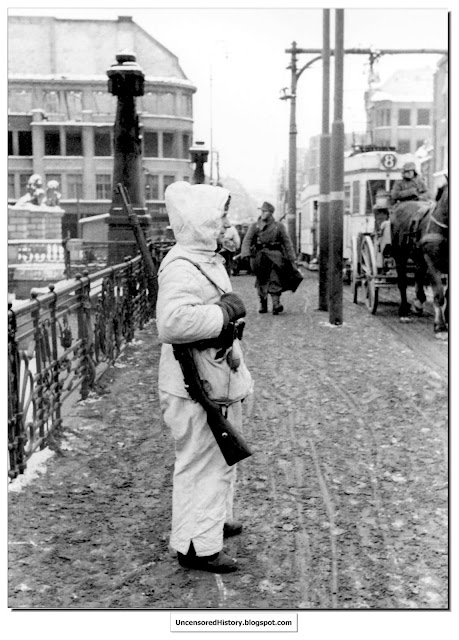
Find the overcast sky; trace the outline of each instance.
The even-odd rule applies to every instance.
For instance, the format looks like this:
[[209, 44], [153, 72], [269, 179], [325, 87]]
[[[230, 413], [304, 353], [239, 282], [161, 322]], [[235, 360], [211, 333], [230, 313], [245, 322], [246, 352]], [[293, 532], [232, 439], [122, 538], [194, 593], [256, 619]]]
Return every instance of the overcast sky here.
[[[178, 56], [182, 69], [198, 89], [194, 97], [195, 140], [202, 140], [219, 152], [221, 176], [229, 175], [239, 180], [256, 196], [274, 197], [276, 172], [288, 154], [289, 119], [290, 101], [279, 100], [281, 88], [290, 86], [289, 55], [285, 51], [295, 40], [299, 47], [321, 49], [323, 8], [282, 8], [266, 1], [261, 8], [236, 8], [235, 3], [225, 2], [226, 8], [219, 8], [219, 2], [212, 2], [213, 8], [196, 8], [182, 1], [182, 8], [173, 8], [173, 2], [168, 2], [168, 8], [158, 8], [150, 1], [148, 10], [136, 2], [134, 8], [129, 7], [68, 9], [48, 8], [9, 9], [11, 14], [48, 15], [72, 18], [116, 19], [118, 15], [131, 15], [136, 23]], [[345, 48], [448, 49], [448, 9], [405, 8], [345, 9]], [[310, 137], [321, 132], [322, 66], [320, 60], [303, 73], [298, 83], [297, 120], [299, 147], [306, 147]], [[368, 61], [365, 55], [349, 55], [345, 57], [344, 104], [345, 132], [361, 132], [365, 130], [365, 116], [363, 98], [368, 82]], [[375, 67], [383, 81], [397, 69], [430, 67], [434, 69], [440, 55], [384, 55]], [[299, 69], [314, 56], [302, 53], [298, 61]], [[334, 47], [334, 9], [331, 9], [331, 46]], [[330, 114], [333, 121], [333, 94]], [[205, 3], [200, 1], [196, 6], [205, 7]], [[333, 58], [330, 72], [333, 80]]]

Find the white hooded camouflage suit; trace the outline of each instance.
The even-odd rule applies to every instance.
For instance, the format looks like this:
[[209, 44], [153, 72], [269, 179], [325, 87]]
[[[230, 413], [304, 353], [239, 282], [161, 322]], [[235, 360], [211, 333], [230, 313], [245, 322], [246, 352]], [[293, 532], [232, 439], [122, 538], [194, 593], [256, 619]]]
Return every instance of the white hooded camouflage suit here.
[[[221, 257], [215, 253], [225, 205], [230, 193], [224, 188], [201, 184], [193, 186], [186, 182], [177, 182], [166, 188], [165, 199], [170, 222], [177, 242], [161, 263], [159, 271], [159, 291], [157, 305], [157, 324], [159, 340], [163, 343], [159, 368], [159, 390], [161, 407], [166, 425], [170, 428], [175, 441], [176, 456], [173, 486], [171, 547], [183, 554], [187, 554], [192, 540], [197, 556], [207, 556], [219, 552], [223, 546], [223, 524], [232, 520], [235, 467], [227, 465], [207, 423], [206, 414], [201, 405], [191, 400], [185, 388], [180, 366], [173, 353], [172, 345], [219, 337], [225, 322], [222, 309], [215, 304], [223, 294], [189, 261], [175, 258], [183, 256], [198, 264], [225, 293], [233, 290]], [[244, 363], [239, 341], [235, 341], [234, 352], [242, 361], [236, 372], [232, 370], [226, 360], [226, 355], [217, 360], [215, 348], [193, 352], [201, 378], [207, 380], [211, 385], [210, 397], [223, 404], [229, 405], [227, 417], [236, 428], [242, 429], [241, 401], [253, 390], [252, 379]]]

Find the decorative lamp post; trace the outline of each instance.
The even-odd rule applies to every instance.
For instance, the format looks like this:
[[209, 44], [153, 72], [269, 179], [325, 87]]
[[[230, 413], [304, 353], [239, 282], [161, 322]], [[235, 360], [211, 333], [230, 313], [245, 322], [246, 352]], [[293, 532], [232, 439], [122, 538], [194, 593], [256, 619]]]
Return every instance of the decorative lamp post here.
[[205, 183], [204, 164], [207, 162], [209, 154], [209, 150], [204, 146], [204, 142], [200, 141], [196, 141], [195, 145], [190, 148], [191, 161], [195, 164], [195, 168], [192, 180], [193, 184], [201, 184]]
[[109, 93], [117, 97], [117, 108], [114, 129], [114, 158], [112, 200], [110, 211], [108, 237], [109, 241], [132, 241], [132, 246], [109, 244], [109, 264], [122, 262], [126, 255], [135, 255], [138, 251], [133, 232], [127, 215], [123, 208], [122, 198], [115, 185], [122, 183], [128, 192], [133, 208], [146, 235], [152, 220], [146, 212], [143, 186], [141, 137], [135, 99], [144, 94], [144, 73], [136, 61], [135, 53], [125, 50], [116, 55], [116, 62], [107, 71]]
[[297, 84], [301, 74], [315, 62], [321, 58], [320, 55], [308, 61], [299, 71], [297, 65], [297, 54], [305, 51], [296, 47], [296, 42], [293, 42], [291, 48], [284, 51], [291, 54], [291, 60], [290, 65], [286, 68], [291, 70], [291, 86], [290, 93], [287, 93], [287, 88], [282, 89], [283, 95], [279, 96], [281, 100], [290, 100], [289, 145], [288, 199], [287, 222], [288, 231], [296, 253], [299, 251], [299, 242], [297, 236], [296, 225], [297, 203], [297, 186], [296, 182], [297, 166], [297, 135], [296, 112]]

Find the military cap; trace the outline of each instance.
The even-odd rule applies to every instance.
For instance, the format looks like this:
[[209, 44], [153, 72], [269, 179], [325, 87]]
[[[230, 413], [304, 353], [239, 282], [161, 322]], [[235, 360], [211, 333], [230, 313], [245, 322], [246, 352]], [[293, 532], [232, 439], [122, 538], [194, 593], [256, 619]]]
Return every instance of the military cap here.
[[271, 213], [274, 213], [275, 209], [273, 205], [270, 203], [265, 201], [259, 208], [259, 209], [267, 211]]

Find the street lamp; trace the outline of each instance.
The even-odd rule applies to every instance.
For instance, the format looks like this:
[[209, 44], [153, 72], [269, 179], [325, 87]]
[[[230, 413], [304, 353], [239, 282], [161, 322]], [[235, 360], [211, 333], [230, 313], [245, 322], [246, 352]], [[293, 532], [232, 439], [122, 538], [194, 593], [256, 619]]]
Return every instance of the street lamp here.
[[[113, 133], [114, 141], [113, 186], [120, 183], [125, 186], [136, 213], [146, 235], [149, 235], [151, 219], [146, 213], [144, 197], [142, 190], [141, 170], [142, 148], [139, 121], [136, 109], [136, 98], [144, 95], [145, 74], [137, 62], [135, 52], [124, 50], [116, 55], [116, 63], [111, 65], [107, 71], [108, 81], [108, 92], [117, 98], [117, 107]], [[127, 251], [134, 255], [137, 251], [137, 246], [129, 219], [124, 210], [122, 198], [117, 189], [113, 189], [109, 220], [108, 237], [110, 242], [108, 264], [116, 264], [122, 261]], [[132, 246], [128, 249], [118, 241], [132, 241]]]
[[209, 154], [209, 150], [204, 146], [204, 142], [200, 141], [196, 141], [195, 145], [189, 149], [191, 157], [191, 161], [195, 164], [195, 169], [192, 180], [193, 184], [201, 184], [205, 183], [204, 164], [207, 162]]
[[287, 224], [289, 233], [296, 252], [298, 251], [298, 244], [296, 234], [296, 200], [297, 196], [296, 191], [297, 152], [296, 141], [297, 132], [296, 119], [296, 108], [297, 86], [298, 81], [302, 73], [323, 56], [317, 56], [309, 61], [299, 70], [297, 68], [297, 55], [299, 51], [294, 40], [291, 49], [286, 50], [286, 53], [291, 53], [291, 60], [290, 65], [286, 68], [291, 70], [291, 86], [290, 93], [287, 93], [287, 88], [282, 89], [283, 95], [279, 96], [281, 100], [290, 100], [289, 149], [289, 168], [288, 191], [288, 203]]

